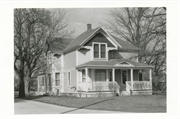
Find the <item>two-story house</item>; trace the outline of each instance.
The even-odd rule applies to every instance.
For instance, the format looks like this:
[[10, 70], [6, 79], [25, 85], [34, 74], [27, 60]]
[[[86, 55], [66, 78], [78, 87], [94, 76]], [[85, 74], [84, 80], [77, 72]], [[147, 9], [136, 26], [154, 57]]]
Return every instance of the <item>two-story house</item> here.
[[[64, 50], [54, 52], [54, 51], [49, 52], [47, 60], [50, 64], [48, 68], [49, 72], [47, 78], [47, 91], [56, 91], [56, 88], [62, 94], [73, 94], [71, 93], [78, 94], [89, 96], [96, 96], [100, 93], [110, 96], [116, 89], [116, 91], [120, 89], [120, 93], [129, 95], [148, 94], [152, 95], [152, 70], [153, 66], [150, 66], [146, 64], [138, 62], [138, 51], [141, 50], [128, 42], [108, 33], [107, 31], [100, 27], [93, 29], [92, 28], [91, 24], [87, 24], [87, 30], [74, 39]], [[149, 70], [149, 78], [144, 80], [142, 77], [141, 70], [145, 70], [144, 69]], [[49, 60], [53, 58], [53, 61]], [[52, 86], [52, 89], [48, 88]]]

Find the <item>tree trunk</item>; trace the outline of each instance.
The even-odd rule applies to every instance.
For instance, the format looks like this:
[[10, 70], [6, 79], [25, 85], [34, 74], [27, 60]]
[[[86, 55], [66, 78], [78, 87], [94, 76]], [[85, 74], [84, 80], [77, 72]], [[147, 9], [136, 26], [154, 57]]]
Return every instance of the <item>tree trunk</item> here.
[[24, 77], [23, 73], [21, 73], [19, 79], [20, 77], [19, 90], [19, 97], [26, 97], [25, 94], [25, 88], [24, 81]]
[[28, 68], [27, 71], [25, 78], [24, 76], [24, 80], [25, 88], [24, 86], [25, 90], [25, 95], [28, 96], [29, 96], [30, 92], [30, 88], [29, 90], [31, 77], [30, 74], [30, 70]]

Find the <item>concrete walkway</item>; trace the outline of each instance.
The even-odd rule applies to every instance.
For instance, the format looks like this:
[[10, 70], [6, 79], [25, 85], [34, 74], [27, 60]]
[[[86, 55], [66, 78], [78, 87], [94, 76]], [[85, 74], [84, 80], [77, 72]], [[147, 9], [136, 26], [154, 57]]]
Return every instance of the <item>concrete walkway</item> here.
[[108, 111], [96, 110], [84, 109], [72, 108], [61, 106], [59, 106], [51, 104], [44, 103], [30, 100], [26, 100], [15, 98], [14, 109], [14, 113], [17, 114], [68, 114], [66, 113], [71, 114], [87, 114], [91, 113], [91, 114], [95, 113], [93, 114], [108, 113], [126, 113], [124, 112]]

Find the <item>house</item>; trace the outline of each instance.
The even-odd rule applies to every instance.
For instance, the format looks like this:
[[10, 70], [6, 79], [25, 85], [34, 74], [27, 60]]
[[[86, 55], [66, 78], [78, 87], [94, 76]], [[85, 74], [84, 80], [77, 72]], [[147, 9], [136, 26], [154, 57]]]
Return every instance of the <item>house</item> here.
[[[49, 49], [47, 56], [47, 67], [46, 80], [43, 80], [46, 85], [47, 92], [51, 91], [55, 93], [68, 95], [73, 94], [77, 96], [87, 96], [91, 97], [101, 94], [105, 96], [112, 96], [115, 91], [120, 95], [134, 95], [145, 94], [152, 95], [152, 70], [153, 66], [138, 62], [138, 52], [140, 49], [126, 41], [124, 41], [117, 37], [108, 33], [106, 30], [100, 27], [93, 29], [91, 24], [87, 24], [87, 30], [80, 35], [69, 43], [66, 48], [60, 50], [54, 49]], [[143, 79], [141, 72], [143, 70], [149, 70], [149, 79]], [[37, 80], [42, 80], [41, 78]]]

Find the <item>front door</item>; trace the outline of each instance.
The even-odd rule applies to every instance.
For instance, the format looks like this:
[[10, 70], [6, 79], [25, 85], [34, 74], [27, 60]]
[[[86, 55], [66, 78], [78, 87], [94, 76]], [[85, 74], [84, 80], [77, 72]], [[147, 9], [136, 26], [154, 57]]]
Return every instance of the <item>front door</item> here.
[[126, 74], [128, 74], [127, 71], [129, 70], [121, 70], [121, 90], [124, 91], [126, 90], [126, 83], [128, 75]]
[[122, 85], [126, 85], [127, 77], [127, 70], [122, 70], [121, 73], [121, 80], [122, 78], [121, 82], [122, 80]]

